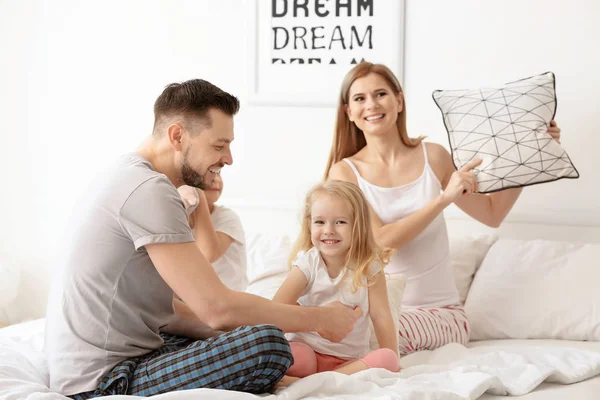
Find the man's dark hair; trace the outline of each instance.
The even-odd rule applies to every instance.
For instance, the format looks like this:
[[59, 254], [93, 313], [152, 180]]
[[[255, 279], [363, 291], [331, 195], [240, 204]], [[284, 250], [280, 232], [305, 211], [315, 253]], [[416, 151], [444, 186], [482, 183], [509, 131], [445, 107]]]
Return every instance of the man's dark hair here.
[[240, 104], [237, 98], [207, 81], [199, 79], [193, 79], [180, 83], [173, 83], [168, 85], [157, 99], [154, 105], [154, 133], [157, 134], [156, 129], [162, 118], [177, 115], [181, 115], [185, 118], [193, 117], [203, 119], [205, 124], [210, 126], [211, 122], [207, 114], [210, 109], [216, 109], [228, 115], [233, 116], [239, 111]]

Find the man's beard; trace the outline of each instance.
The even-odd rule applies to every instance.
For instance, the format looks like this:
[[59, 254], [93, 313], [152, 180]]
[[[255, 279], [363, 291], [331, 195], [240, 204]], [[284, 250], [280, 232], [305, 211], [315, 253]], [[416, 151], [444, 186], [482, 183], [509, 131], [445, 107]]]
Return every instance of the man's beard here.
[[191, 186], [202, 190], [206, 190], [212, 188], [212, 182], [208, 183], [205, 182], [205, 176], [198, 173], [194, 170], [186, 163], [184, 163], [181, 168], [182, 178], [185, 185]]
[[183, 165], [182, 163], [181, 171], [182, 179], [185, 185], [197, 188], [203, 190], [209, 190], [212, 186], [213, 182], [206, 182], [206, 174], [208, 174], [208, 167], [204, 175], [198, 173], [189, 165], [188, 160], [188, 156], [189, 148], [184, 154]]

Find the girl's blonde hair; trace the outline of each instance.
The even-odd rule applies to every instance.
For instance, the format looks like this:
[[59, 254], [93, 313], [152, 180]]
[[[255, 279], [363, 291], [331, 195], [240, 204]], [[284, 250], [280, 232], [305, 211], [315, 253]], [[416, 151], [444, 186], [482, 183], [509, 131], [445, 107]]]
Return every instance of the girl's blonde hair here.
[[[349, 103], [349, 91], [354, 81], [373, 73], [377, 74], [384, 78], [396, 96], [400, 95], [404, 100], [403, 90], [398, 80], [390, 69], [384, 65], [380, 64], [375, 64], [363, 61], [355, 66], [347, 73], [342, 82], [339, 99], [334, 137], [324, 176], [326, 180], [330, 170], [333, 165], [343, 159], [353, 155], [366, 146], [366, 140], [363, 132], [354, 123], [349, 120], [346, 110]], [[404, 101], [402, 110], [398, 115], [396, 123], [400, 138], [405, 145], [409, 147], [417, 147], [425, 137], [421, 136], [415, 139], [408, 136], [406, 125], [406, 102]]]
[[336, 180], [330, 180], [319, 183], [307, 193], [301, 216], [301, 228], [299, 236], [293, 247], [289, 262], [290, 269], [297, 254], [301, 251], [307, 251], [313, 247], [311, 239], [311, 211], [313, 203], [319, 196], [325, 195], [342, 199], [350, 206], [352, 222], [351, 241], [346, 262], [346, 268], [354, 271], [352, 291], [356, 291], [359, 286], [368, 287], [375, 281], [368, 282], [369, 278], [376, 276], [376, 271], [370, 268], [373, 263], [377, 263], [382, 268], [388, 264], [392, 249], [380, 249], [376, 244], [372, 230], [370, 214], [368, 204], [361, 191], [356, 185], [348, 182]]

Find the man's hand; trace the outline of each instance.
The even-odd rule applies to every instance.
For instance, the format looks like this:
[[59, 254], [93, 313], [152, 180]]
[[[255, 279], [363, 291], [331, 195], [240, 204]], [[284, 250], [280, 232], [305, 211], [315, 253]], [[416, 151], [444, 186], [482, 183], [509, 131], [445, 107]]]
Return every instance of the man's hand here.
[[325, 312], [322, 318], [323, 322], [319, 324], [318, 334], [324, 338], [334, 342], [339, 342], [343, 339], [353, 330], [355, 322], [362, 314], [362, 310], [358, 307], [353, 309], [339, 302], [334, 302], [326, 305], [322, 308]]

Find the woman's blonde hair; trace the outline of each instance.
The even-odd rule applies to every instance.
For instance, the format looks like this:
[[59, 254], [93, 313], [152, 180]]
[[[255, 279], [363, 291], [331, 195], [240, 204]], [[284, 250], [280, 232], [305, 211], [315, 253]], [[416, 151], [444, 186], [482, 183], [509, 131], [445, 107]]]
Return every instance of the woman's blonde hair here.
[[293, 247], [289, 262], [290, 269], [297, 254], [301, 251], [307, 251], [313, 247], [311, 239], [311, 211], [314, 201], [320, 196], [325, 195], [341, 199], [347, 203], [350, 207], [352, 221], [351, 242], [345, 267], [354, 271], [352, 291], [354, 292], [360, 286], [367, 287], [375, 281], [368, 282], [369, 278], [376, 276], [377, 271], [371, 269], [371, 265], [376, 262], [381, 269], [389, 263], [389, 259], [392, 253], [391, 249], [380, 249], [376, 244], [372, 230], [368, 204], [361, 191], [356, 185], [348, 182], [336, 180], [328, 180], [315, 185], [307, 194], [301, 216], [301, 228], [299, 236]]
[[[333, 165], [343, 159], [353, 155], [366, 146], [366, 140], [363, 132], [348, 118], [346, 110], [349, 103], [349, 91], [354, 81], [373, 73], [377, 74], [384, 78], [396, 96], [400, 95], [404, 100], [403, 90], [398, 80], [390, 69], [384, 65], [380, 64], [375, 64], [363, 61], [355, 66], [347, 73], [342, 82], [339, 99], [334, 137], [324, 176], [326, 180], [330, 170]], [[406, 104], [405, 100], [402, 109], [398, 115], [396, 123], [400, 138], [405, 145], [409, 147], [417, 147], [425, 137], [411, 138], [408, 135], [406, 125]]]

